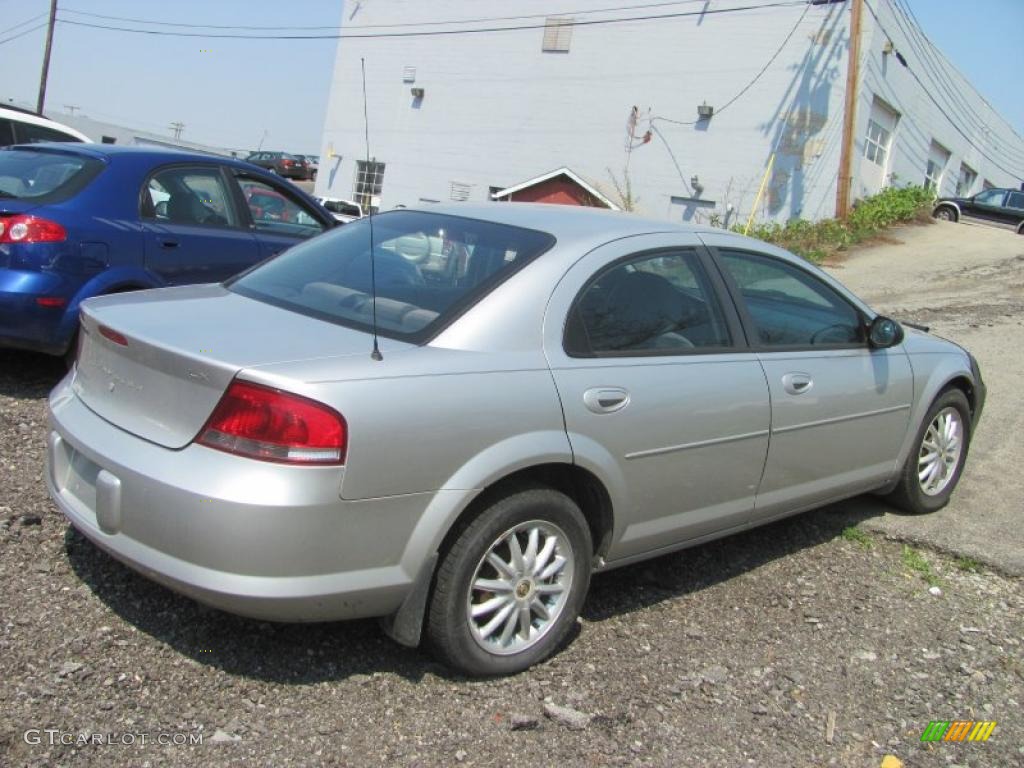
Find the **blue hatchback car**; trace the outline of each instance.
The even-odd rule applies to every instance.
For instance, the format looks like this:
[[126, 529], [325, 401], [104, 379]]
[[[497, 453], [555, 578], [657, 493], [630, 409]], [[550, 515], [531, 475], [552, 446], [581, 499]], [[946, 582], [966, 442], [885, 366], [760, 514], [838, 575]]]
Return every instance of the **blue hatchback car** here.
[[298, 188], [250, 164], [228, 158], [157, 148], [51, 143], [0, 148], [0, 345], [61, 355], [74, 349], [79, 302], [92, 296], [138, 289], [221, 281], [298, 242], [335, 226], [332, 216]]

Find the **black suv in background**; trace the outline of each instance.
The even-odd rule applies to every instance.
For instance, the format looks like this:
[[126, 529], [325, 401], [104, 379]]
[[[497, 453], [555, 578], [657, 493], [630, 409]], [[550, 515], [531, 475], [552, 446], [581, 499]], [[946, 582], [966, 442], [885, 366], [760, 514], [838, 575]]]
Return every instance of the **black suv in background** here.
[[962, 219], [980, 221], [1014, 229], [1020, 234], [1024, 234], [1024, 191], [1007, 189], [991, 188], [967, 198], [939, 198], [936, 202], [932, 213], [935, 218], [956, 222]]
[[268, 152], [260, 151], [253, 153], [246, 158], [247, 161], [283, 177], [299, 180], [306, 180], [311, 177], [308, 163], [303, 159], [285, 152]]

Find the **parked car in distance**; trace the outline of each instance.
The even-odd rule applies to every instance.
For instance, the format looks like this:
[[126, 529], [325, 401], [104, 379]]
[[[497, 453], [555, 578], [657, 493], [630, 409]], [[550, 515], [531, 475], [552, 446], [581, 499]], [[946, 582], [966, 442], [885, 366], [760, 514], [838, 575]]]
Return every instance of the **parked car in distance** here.
[[[58, 355], [73, 352], [80, 303], [91, 296], [131, 290], [223, 280], [296, 243], [332, 227], [335, 223], [314, 200], [288, 183], [246, 163], [222, 157], [164, 149], [98, 144], [46, 144], [13, 146], [0, 150], [0, 346], [27, 349]], [[274, 211], [253, 201], [259, 195], [274, 199]]]
[[309, 174], [309, 179], [314, 181], [317, 177], [319, 166], [319, 156], [315, 155], [301, 155], [296, 155], [297, 158], [306, 162]]
[[938, 198], [933, 209], [933, 216], [939, 219], [956, 222], [962, 220], [972, 220], [1014, 229], [1019, 234], [1024, 234], [1024, 191], [1008, 189], [991, 188], [970, 197]]
[[[592, 573], [634, 563], [861, 493], [880, 492], [911, 513], [931, 512], [946, 505], [959, 479], [987, 394], [976, 359], [961, 347], [877, 314], [829, 275], [777, 247], [720, 230], [677, 225], [593, 209], [519, 203], [444, 205], [382, 213], [312, 239], [221, 285], [190, 286], [89, 300], [82, 305], [83, 344], [76, 366], [51, 394], [46, 478], [51, 496], [76, 528], [102, 549], [164, 585], [218, 608], [266, 620], [317, 621], [378, 616], [389, 635], [407, 645], [427, 644], [447, 664], [473, 676], [516, 673], [554, 653], [576, 622]], [[427, 281], [407, 252], [425, 245], [439, 269]]]
[[315, 199], [332, 215], [335, 220], [341, 223], [347, 223], [363, 217], [363, 212], [361, 206], [357, 203], [353, 201], [335, 197], [316, 197]]
[[254, 152], [246, 158], [246, 162], [251, 163], [282, 177], [297, 180], [308, 180], [310, 176], [308, 164], [296, 156], [282, 152]]
[[0, 107], [0, 147], [21, 143], [26, 144], [46, 141], [91, 143], [90, 139], [83, 133], [31, 111], [9, 106]]

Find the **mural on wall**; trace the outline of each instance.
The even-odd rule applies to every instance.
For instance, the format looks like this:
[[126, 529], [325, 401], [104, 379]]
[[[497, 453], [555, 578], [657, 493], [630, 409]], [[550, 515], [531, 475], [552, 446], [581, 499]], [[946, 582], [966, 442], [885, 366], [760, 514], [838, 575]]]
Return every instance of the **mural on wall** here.
[[[833, 115], [832, 92], [839, 75], [849, 41], [841, 32], [843, 18], [841, 8], [829, 10], [817, 32], [810, 36], [804, 58], [795, 68], [795, 73], [773, 117], [763, 128], [764, 135], [772, 137], [771, 151], [765, 161], [766, 167], [772, 151], [776, 156], [768, 185], [766, 211], [775, 217], [788, 208], [789, 217], [797, 218], [803, 214], [809, 189], [808, 170], [839, 136], [838, 127], [842, 119], [841, 88]], [[818, 178], [819, 182], [834, 182], [833, 178]]]

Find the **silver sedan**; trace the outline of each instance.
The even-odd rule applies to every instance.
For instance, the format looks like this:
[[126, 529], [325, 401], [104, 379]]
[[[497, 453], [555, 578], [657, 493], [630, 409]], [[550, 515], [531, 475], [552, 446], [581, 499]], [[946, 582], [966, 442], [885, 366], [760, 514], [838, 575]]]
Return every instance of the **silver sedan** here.
[[977, 362], [961, 347], [878, 315], [826, 274], [778, 248], [719, 230], [686, 227], [584, 208], [490, 203], [396, 211], [364, 219], [307, 242], [222, 285], [193, 286], [100, 297], [83, 304], [79, 362], [51, 395], [47, 479], [52, 497], [75, 527], [105, 551], [162, 584], [224, 610], [269, 620], [318, 621], [374, 616], [403, 645], [428, 644], [445, 662], [471, 675], [508, 674], [535, 664], [558, 648], [580, 612], [592, 573], [653, 557], [857, 494], [878, 491], [913, 513], [944, 507], [958, 482], [986, 395]]

